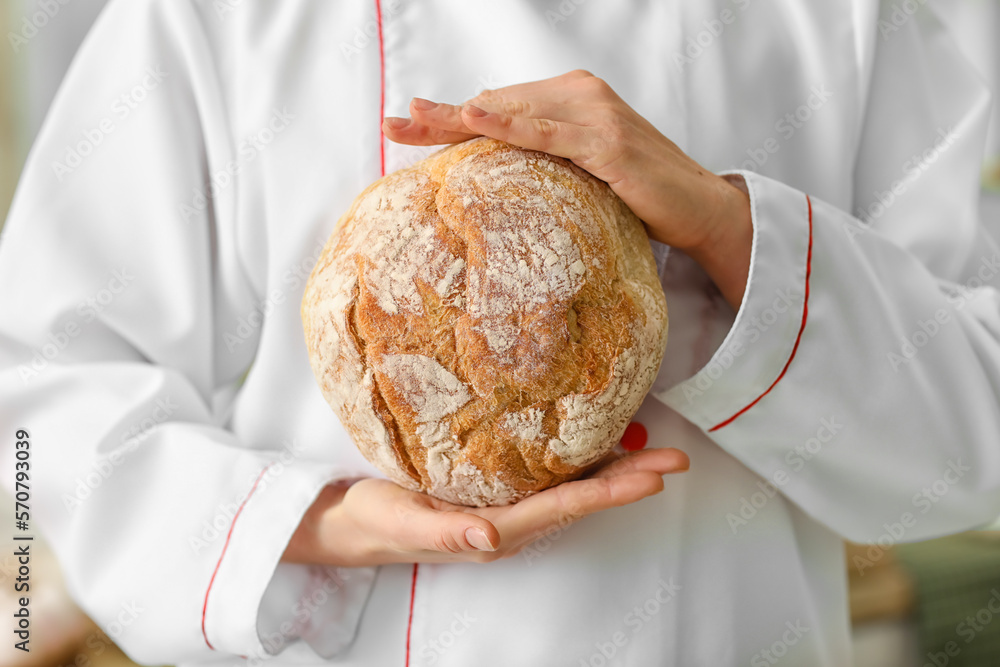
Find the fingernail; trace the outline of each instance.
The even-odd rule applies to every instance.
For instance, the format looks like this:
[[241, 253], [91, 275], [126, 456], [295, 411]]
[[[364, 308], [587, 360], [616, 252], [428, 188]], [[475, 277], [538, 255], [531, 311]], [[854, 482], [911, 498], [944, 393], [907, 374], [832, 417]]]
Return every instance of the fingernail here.
[[482, 529], [476, 528], [469, 528], [464, 532], [468, 543], [478, 550], [485, 551], [495, 551], [495, 547], [491, 545], [486, 534]]
[[488, 112], [474, 105], [469, 104], [465, 105], [464, 109], [467, 114], [474, 117], [484, 117], [488, 115]]
[[437, 107], [439, 104], [423, 98], [414, 97], [412, 101], [412, 106], [417, 109], [423, 111], [428, 111], [433, 109]]
[[395, 117], [386, 117], [384, 120], [384, 125], [388, 128], [394, 130], [398, 130], [403, 128], [410, 124], [411, 120], [407, 118]]

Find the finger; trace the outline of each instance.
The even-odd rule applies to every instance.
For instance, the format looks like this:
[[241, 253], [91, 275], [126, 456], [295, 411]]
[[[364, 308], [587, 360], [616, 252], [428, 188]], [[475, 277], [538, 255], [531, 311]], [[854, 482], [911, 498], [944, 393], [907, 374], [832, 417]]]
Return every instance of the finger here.
[[463, 105], [456, 107], [460, 114], [464, 107], [470, 104], [490, 112], [529, 118], [547, 118], [559, 121], [581, 124], [586, 124], [587, 118], [593, 115], [593, 111], [568, 91], [554, 90], [547, 90], [542, 94], [531, 94], [511, 95], [503, 94], [499, 91], [487, 91], [468, 101]]
[[425, 550], [453, 554], [470, 551], [494, 551], [500, 543], [500, 534], [496, 527], [489, 521], [477, 515], [459, 511], [448, 511], [442, 512], [426, 508], [421, 508], [412, 514], [402, 527], [396, 541], [398, 550], [415, 551]]
[[570, 123], [544, 118], [526, 118], [498, 112], [491, 112], [472, 105], [466, 105], [461, 112], [464, 123], [471, 131], [529, 149], [541, 151], [573, 160], [584, 159], [591, 140], [586, 128]]
[[387, 138], [398, 143], [413, 145], [433, 145], [457, 143], [479, 136], [467, 128], [462, 120], [460, 109], [452, 105], [441, 104], [420, 98], [412, 98], [410, 105], [411, 119], [390, 117], [383, 120], [383, 132]]
[[390, 131], [399, 134], [406, 133], [410, 136], [424, 138], [428, 141], [437, 139], [454, 141], [461, 141], [481, 134], [468, 128], [462, 115], [462, 106], [435, 102], [420, 98], [413, 98], [410, 105], [411, 119], [402, 119], [390, 118], [383, 124], [389, 126]]
[[511, 94], [505, 88], [494, 91], [485, 91], [462, 105], [455, 105], [414, 98], [409, 108], [414, 122], [440, 129], [452, 131], [471, 132], [465, 121], [463, 110], [469, 104], [489, 112], [529, 118], [546, 118], [558, 121], [583, 125], [592, 124], [595, 115], [592, 105], [588, 105], [570, 90], [548, 89], [538, 93]]
[[[484, 90], [467, 102], [489, 110], [504, 111], [508, 113], [516, 113], [503, 105], [520, 101], [551, 102], [552, 107], [546, 108], [539, 106], [532, 107], [539, 113], [536, 117], [557, 117], [551, 112], [577, 105], [581, 100], [579, 81], [586, 79], [595, 79], [594, 75], [584, 70], [575, 70], [553, 78], [520, 83], [495, 89]], [[515, 115], [536, 115], [529, 112]]]
[[513, 507], [511, 512], [498, 516], [495, 520], [505, 545], [525, 543], [534, 539], [555, 527], [562, 528], [592, 513], [632, 503], [659, 492], [664, 488], [663, 476], [653, 471], [642, 470], [609, 477], [593, 478], [565, 483], [521, 501]]
[[[584, 77], [593, 77], [588, 72], [574, 71], [553, 79], [532, 82], [484, 91], [471, 100], [473, 104], [489, 111], [515, 116], [543, 118], [586, 125], [592, 111], [590, 105], [581, 105], [579, 92], [567, 85]], [[411, 118], [387, 117], [383, 123], [383, 133], [394, 142], [415, 145], [433, 145], [460, 142], [479, 135], [466, 126], [462, 114], [463, 105], [453, 105], [414, 97], [409, 106]]]
[[405, 118], [388, 117], [383, 120], [382, 130], [386, 137], [397, 143], [412, 145], [435, 145], [456, 143], [470, 139], [478, 135], [467, 132], [449, 130], [431, 126]]
[[461, 106], [436, 102], [416, 97], [411, 100], [409, 107], [411, 117], [416, 123], [423, 124], [440, 129], [458, 132], [469, 132], [461, 116]]
[[591, 476], [602, 478], [643, 471], [655, 472], [659, 474], [666, 474], [687, 471], [690, 466], [690, 461], [688, 456], [680, 450], [672, 448], [654, 448], [624, 455], [613, 452], [608, 456]]

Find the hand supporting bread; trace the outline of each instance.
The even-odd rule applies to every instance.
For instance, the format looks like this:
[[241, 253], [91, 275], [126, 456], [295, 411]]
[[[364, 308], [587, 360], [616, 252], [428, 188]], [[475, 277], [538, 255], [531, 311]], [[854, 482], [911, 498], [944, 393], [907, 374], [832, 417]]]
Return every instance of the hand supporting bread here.
[[646, 225], [650, 237], [686, 252], [702, 266], [734, 309], [739, 309], [748, 276], [753, 232], [748, 195], [740, 177], [721, 178], [702, 167], [624, 102], [603, 80], [579, 69], [554, 78], [485, 91], [462, 105], [441, 104], [416, 98], [410, 103], [411, 118], [386, 118], [382, 128], [387, 138], [403, 144], [428, 145], [459, 142], [483, 134], [512, 144], [565, 157], [607, 183]]
[[327, 486], [308, 511], [284, 553], [282, 561], [353, 567], [394, 563], [488, 562], [514, 555], [553, 528], [562, 528], [589, 514], [638, 501], [664, 489], [663, 474], [688, 470], [688, 457], [679, 450], [655, 448], [623, 456], [610, 454], [590, 477], [553, 487], [510, 506], [476, 508], [454, 505], [380, 479], [363, 479], [351, 485], [341, 484]]

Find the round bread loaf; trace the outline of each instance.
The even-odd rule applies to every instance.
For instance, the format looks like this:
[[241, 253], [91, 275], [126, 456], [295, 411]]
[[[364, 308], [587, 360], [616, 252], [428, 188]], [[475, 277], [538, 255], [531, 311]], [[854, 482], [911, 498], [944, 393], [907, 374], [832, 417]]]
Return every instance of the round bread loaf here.
[[460, 505], [505, 505], [576, 476], [614, 447], [654, 381], [666, 344], [667, 308], [643, 224], [606, 184], [564, 159], [481, 137], [443, 150], [418, 163], [384, 177], [365, 189], [337, 224], [307, 283], [301, 311], [310, 362], [323, 394], [364, 456], [396, 483]]

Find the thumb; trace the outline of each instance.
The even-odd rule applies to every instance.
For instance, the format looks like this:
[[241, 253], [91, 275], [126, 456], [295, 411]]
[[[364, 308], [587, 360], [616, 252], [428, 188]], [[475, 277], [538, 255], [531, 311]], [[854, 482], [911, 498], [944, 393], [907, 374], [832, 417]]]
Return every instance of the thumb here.
[[489, 521], [476, 515], [459, 511], [434, 511], [436, 512], [420, 513], [419, 517], [415, 516], [408, 527], [410, 533], [415, 539], [420, 548], [447, 553], [457, 553], [467, 551], [495, 551], [500, 542], [499, 530]]

